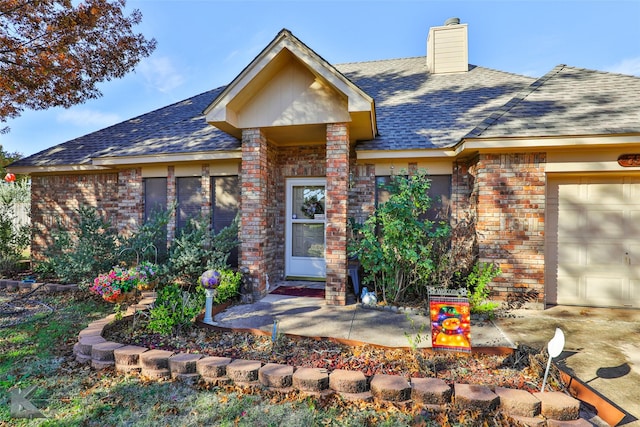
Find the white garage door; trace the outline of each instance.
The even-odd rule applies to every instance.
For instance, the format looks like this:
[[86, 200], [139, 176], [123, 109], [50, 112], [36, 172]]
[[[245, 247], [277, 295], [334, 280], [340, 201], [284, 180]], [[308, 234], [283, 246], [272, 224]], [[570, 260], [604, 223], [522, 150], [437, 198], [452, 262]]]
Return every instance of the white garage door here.
[[556, 304], [601, 306], [640, 307], [640, 178], [633, 177], [591, 178], [584, 177], [571, 179], [553, 179], [548, 182], [547, 199], [548, 216], [547, 220], [546, 277], [548, 301]]

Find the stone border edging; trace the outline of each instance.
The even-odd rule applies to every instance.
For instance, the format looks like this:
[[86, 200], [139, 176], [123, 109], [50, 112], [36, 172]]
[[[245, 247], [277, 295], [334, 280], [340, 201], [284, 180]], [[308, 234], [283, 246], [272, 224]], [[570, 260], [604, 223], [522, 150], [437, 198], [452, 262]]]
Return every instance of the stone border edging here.
[[[523, 424], [534, 426], [592, 426], [590, 422], [579, 417], [580, 401], [562, 392], [529, 393], [529, 391], [497, 387], [493, 390], [488, 386], [455, 383], [452, 388], [443, 380], [435, 378], [405, 378], [399, 375], [377, 374], [368, 379], [361, 371], [339, 370], [330, 371], [319, 368], [297, 367], [253, 360], [235, 359], [190, 353], [179, 353], [111, 342], [102, 337], [103, 328], [116, 318], [113, 314], [103, 319], [92, 322], [78, 334], [78, 341], [74, 346], [74, 355], [79, 363], [88, 364], [97, 370], [113, 367], [119, 373], [137, 372], [150, 379], [172, 379], [194, 384], [201, 380], [213, 385], [226, 385], [231, 384], [260, 387], [285, 393], [294, 389], [313, 397], [337, 393], [346, 400], [355, 401], [361, 400], [366, 401], [379, 400], [401, 405], [419, 404], [429, 409], [442, 410], [449, 404], [484, 410], [500, 409]], [[129, 307], [124, 316], [131, 316], [138, 310], [146, 310], [155, 300], [155, 293], [143, 293], [143, 298], [136, 305]]]

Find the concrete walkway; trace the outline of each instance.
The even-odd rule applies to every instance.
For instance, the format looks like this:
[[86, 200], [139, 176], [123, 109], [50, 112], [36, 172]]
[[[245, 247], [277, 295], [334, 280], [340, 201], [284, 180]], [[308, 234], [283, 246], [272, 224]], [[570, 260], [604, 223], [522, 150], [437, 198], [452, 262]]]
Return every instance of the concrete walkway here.
[[[513, 347], [524, 344], [537, 348], [544, 348], [558, 326], [564, 331], [566, 340], [565, 350], [556, 361], [575, 377], [592, 388], [605, 399], [627, 414], [619, 425], [640, 426], [640, 310], [606, 309], [575, 307], [555, 307], [545, 310], [514, 310], [494, 321], [472, 322], [471, 337], [473, 347]], [[393, 347], [408, 347], [418, 339], [420, 347], [431, 347], [429, 319], [418, 311], [404, 312], [368, 308], [353, 303], [342, 307], [326, 305], [324, 299], [316, 298], [268, 295], [256, 303], [234, 306], [214, 317], [215, 325], [232, 328], [249, 328], [272, 332], [275, 319], [278, 323], [278, 332], [304, 336], [331, 337]]]
[[[430, 323], [428, 317], [415, 311], [405, 312], [366, 308], [359, 304], [351, 304], [344, 306], [329, 306], [322, 298], [294, 297], [269, 294], [254, 304], [238, 305], [234, 306], [214, 317], [215, 325], [230, 328], [248, 328], [271, 332], [275, 319], [278, 323], [278, 331], [282, 333], [305, 336], [328, 337], [357, 341], [389, 347], [410, 347], [413, 342], [419, 341], [418, 347], [431, 347]], [[484, 322], [472, 322], [472, 347], [512, 347], [513, 343], [490, 321]]]

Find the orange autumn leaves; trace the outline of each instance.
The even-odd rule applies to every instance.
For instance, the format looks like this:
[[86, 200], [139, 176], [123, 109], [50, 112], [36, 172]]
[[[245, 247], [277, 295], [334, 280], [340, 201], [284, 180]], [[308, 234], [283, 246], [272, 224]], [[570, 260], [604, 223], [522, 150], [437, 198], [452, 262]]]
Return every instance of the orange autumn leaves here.
[[44, 109], [57, 106], [67, 107], [101, 95], [96, 83], [121, 77], [133, 69], [142, 58], [149, 56], [155, 47], [155, 41], [133, 31], [134, 27], [141, 22], [141, 13], [136, 9], [128, 16], [123, 14], [125, 0], [86, 0], [78, 4], [65, 0], [0, 0], [0, 121], [19, 116], [24, 109]]

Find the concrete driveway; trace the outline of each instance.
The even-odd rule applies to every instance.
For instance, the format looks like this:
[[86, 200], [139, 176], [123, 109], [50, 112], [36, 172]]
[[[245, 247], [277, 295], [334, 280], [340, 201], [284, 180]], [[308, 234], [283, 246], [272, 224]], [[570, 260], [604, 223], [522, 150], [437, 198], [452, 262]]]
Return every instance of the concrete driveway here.
[[495, 323], [508, 338], [516, 344], [524, 344], [542, 349], [553, 336], [557, 327], [563, 330], [565, 337], [564, 352], [555, 360], [565, 370], [589, 386], [624, 412], [626, 416], [619, 425], [630, 426], [640, 426], [640, 310], [561, 306], [557, 306], [544, 310], [513, 310], [507, 316], [496, 319]]

